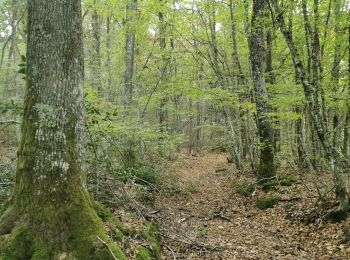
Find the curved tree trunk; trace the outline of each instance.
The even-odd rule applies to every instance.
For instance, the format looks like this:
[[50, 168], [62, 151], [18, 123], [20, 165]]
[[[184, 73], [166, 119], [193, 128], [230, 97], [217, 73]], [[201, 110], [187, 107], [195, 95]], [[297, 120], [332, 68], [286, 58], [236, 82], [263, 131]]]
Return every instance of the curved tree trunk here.
[[111, 259], [111, 255], [103, 244], [98, 243], [97, 236], [107, 240], [103, 225], [92, 207], [86, 187], [83, 166], [83, 136], [84, 132], [83, 101], [83, 60], [81, 14], [81, 4], [79, 0], [28, 0], [27, 85], [26, 89], [22, 130], [22, 138], [19, 150], [15, 189], [10, 206], [0, 220], [0, 232], [2, 236], [0, 242], [0, 259]]

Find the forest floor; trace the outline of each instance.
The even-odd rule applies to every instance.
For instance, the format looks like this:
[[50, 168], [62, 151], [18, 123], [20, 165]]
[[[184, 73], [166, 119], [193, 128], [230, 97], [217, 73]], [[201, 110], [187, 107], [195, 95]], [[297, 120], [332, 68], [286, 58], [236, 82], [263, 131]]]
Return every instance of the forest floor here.
[[[236, 188], [239, 184], [256, 182], [255, 176], [247, 171], [239, 171], [227, 162], [227, 155], [223, 153], [211, 153], [201, 157], [196, 157], [182, 154], [174, 165], [168, 167], [168, 172], [174, 177], [174, 185], [180, 187], [167, 192], [162, 191], [156, 195], [154, 208], [149, 212], [160, 225], [160, 241], [162, 248], [162, 259], [222, 259], [226, 260], [245, 259], [350, 259], [350, 244], [341, 243], [344, 233], [350, 233], [350, 218], [339, 223], [333, 224], [321, 217], [328, 210], [327, 205], [323, 211], [314, 206], [319, 200], [315, 186], [316, 180], [319, 187], [326, 187], [320, 192], [332, 194], [330, 176], [326, 174], [316, 176], [312, 174], [303, 174], [289, 165], [282, 166], [279, 172], [290, 174], [297, 177], [297, 181], [290, 187], [279, 186], [277, 191], [266, 193], [259, 188], [255, 190], [252, 196], [246, 197], [237, 193]], [[259, 197], [277, 195], [282, 199], [272, 208], [261, 210], [257, 208], [256, 202]], [[137, 217], [126, 213], [124, 209], [120, 208], [114, 212], [125, 224], [142, 226]], [[15, 154], [13, 150], [5, 152], [12, 155], [9, 160], [14, 160]], [[308, 218], [314, 220], [311, 224], [306, 224], [302, 221]], [[321, 212], [318, 216], [315, 212]]]
[[[203, 157], [183, 156], [180, 164], [168, 170], [173, 170], [187, 191], [176, 194], [162, 194], [158, 196], [156, 206], [159, 210], [158, 216], [161, 220], [161, 242], [163, 249], [162, 259], [350, 259], [350, 244], [340, 244], [344, 230], [349, 224], [349, 220], [336, 224], [320, 219], [311, 224], [303, 224], [297, 217], [305, 214], [317, 200], [316, 192], [311, 180], [301, 175], [292, 187], [280, 187], [276, 193], [283, 199], [272, 208], [261, 210], [256, 207], [256, 199], [267, 194], [260, 190], [256, 190], [253, 195], [247, 198], [236, 193], [236, 184], [247, 182], [254, 183], [255, 179], [252, 174], [237, 171], [228, 161], [225, 154], [209, 154]], [[318, 183], [323, 177], [325, 182], [330, 181], [325, 177], [316, 176]]]

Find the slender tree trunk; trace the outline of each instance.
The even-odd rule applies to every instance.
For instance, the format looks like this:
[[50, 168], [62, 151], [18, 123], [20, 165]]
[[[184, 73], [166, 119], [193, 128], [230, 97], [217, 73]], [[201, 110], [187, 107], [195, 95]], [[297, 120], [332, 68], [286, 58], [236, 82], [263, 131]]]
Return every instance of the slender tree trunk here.
[[83, 103], [83, 65], [81, 1], [75, 0], [28, 0], [27, 83], [25, 96], [21, 143], [19, 148], [15, 187], [10, 206], [0, 219], [0, 234], [7, 237], [1, 237], [0, 250], [0, 258], [5, 259], [110, 259], [108, 251], [103, 245], [98, 246], [97, 236], [107, 239], [102, 223], [93, 209], [86, 187], [86, 180], [83, 167], [83, 146], [84, 126]]
[[264, 14], [266, 6], [264, 0], [253, 0], [253, 10], [251, 28], [250, 54], [251, 60], [252, 72], [255, 96], [255, 100], [257, 112], [257, 117], [258, 129], [260, 140], [260, 160], [258, 170], [258, 178], [262, 179], [274, 176], [276, 171], [274, 146], [273, 129], [271, 119], [269, 115], [271, 109], [268, 103], [268, 95], [266, 87], [264, 71], [264, 59], [265, 61], [263, 38], [264, 40], [264, 20], [265, 14]]
[[340, 21], [340, 11], [341, 5], [339, 0], [334, 0], [335, 10], [334, 8], [335, 26], [334, 30], [335, 36], [334, 57], [333, 61], [333, 65], [331, 73], [332, 81], [332, 89], [333, 95], [335, 102], [335, 107], [332, 112], [333, 120], [333, 146], [337, 149], [339, 148], [339, 144], [340, 132], [338, 128], [340, 125], [338, 112], [339, 108], [338, 94], [339, 88], [340, 65], [341, 55]]
[[[303, 132], [302, 117], [300, 116], [301, 117], [296, 120], [295, 128], [296, 126], [296, 136], [297, 154], [297, 165], [301, 168], [305, 168], [305, 162], [303, 144], [303, 138], [302, 134]], [[300, 113], [297, 109], [296, 112], [296, 113]]]
[[229, 4], [231, 28], [232, 51], [232, 58], [234, 62], [235, 70], [234, 69], [236, 76], [237, 74], [238, 82], [241, 83], [244, 79], [244, 75], [240, 60], [239, 59], [237, 44], [236, 29], [236, 24], [234, 16], [234, 9], [235, 9], [234, 5], [233, 0], [230, 0]]
[[273, 58], [272, 49], [273, 39], [272, 30], [270, 27], [267, 31], [266, 36], [266, 72], [267, 76], [266, 81], [270, 84], [275, 84], [276, 82], [275, 76], [273, 68]]
[[[169, 60], [168, 56], [166, 52], [166, 26], [164, 14], [163, 10], [162, 10], [158, 13], [159, 23], [159, 40], [160, 48], [162, 53], [161, 78], [161, 84], [163, 85], [162, 89], [164, 90], [164, 86], [167, 82], [168, 76], [168, 66]], [[168, 113], [167, 109], [168, 97], [167, 95], [163, 95], [160, 102], [159, 111], [159, 117], [160, 129], [163, 133], [167, 132], [168, 126], [167, 124], [168, 120]], [[165, 8], [165, 4], [164, 0], [160, 0], [160, 2], [161, 8]]]
[[130, 3], [127, 5], [126, 10], [125, 36], [126, 37], [125, 44], [125, 62], [124, 85], [124, 108], [127, 110], [130, 105], [131, 105], [133, 97], [134, 88], [133, 84], [134, 72], [135, 46], [136, 42], [135, 27], [135, 23], [137, 12], [137, 0], [130, 0]]
[[94, 0], [94, 5], [95, 5], [92, 16], [92, 32], [93, 36], [92, 51], [92, 59], [91, 63], [92, 67], [92, 75], [91, 82], [94, 89], [97, 90], [100, 96], [103, 96], [103, 88], [102, 84], [101, 65], [101, 19], [100, 15], [97, 10], [99, 2], [98, 0]]
[[17, 30], [16, 25], [18, 17], [18, 4], [17, 0], [13, 0], [11, 7], [12, 13], [10, 21], [10, 25], [12, 34], [11, 40], [9, 43], [10, 45], [7, 60], [6, 72], [3, 92], [3, 96], [6, 100], [6, 98], [12, 98], [16, 97], [18, 92], [17, 79], [17, 67], [16, 69], [17, 63], [18, 54], [17, 47]]
[[[343, 153], [345, 157], [346, 156], [348, 159], [349, 153], [349, 149], [350, 131], [350, 102], [348, 102], [347, 107], [348, 108], [346, 116], [346, 120], [344, 130]], [[347, 88], [348, 86], [348, 91], [350, 91], [350, 26], [348, 26], [348, 83]], [[348, 20], [350, 20], [350, 15], [348, 15]]]
[[106, 26], [106, 44], [107, 56], [106, 60], [107, 78], [107, 85], [106, 85], [108, 94], [111, 90], [112, 81], [111, 64], [111, 42], [111, 19], [112, 19], [111, 15], [107, 15]]

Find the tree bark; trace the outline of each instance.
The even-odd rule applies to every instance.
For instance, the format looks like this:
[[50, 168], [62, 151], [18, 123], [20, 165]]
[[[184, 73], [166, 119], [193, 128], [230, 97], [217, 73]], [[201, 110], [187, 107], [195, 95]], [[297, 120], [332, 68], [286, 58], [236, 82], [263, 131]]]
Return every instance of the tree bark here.
[[98, 12], [98, 6], [99, 1], [95, 0], [94, 1], [94, 8], [92, 16], [92, 32], [93, 36], [92, 47], [92, 55], [91, 59], [92, 71], [92, 77], [91, 82], [94, 89], [97, 90], [100, 96], [103, 96], [103, 88], [102, 84], [101, 65], [101, 18], [99, 13]]
[[83, 64], [81, 2], [77, 0], [28, 0], [27, 79], [22, 127], [22, 137], [18, 153], [18, 160], [14, 192], [10, 206], [1, 218], [0, 225], [1, 240], [0, 247], [0, 258], [5, 259], [110, 259], [108, 250], [97, 242], [97, 236], [108, 239], [101, 221], [94, 210], [87, 191], [83, 163], [84, 116], [83, 111]]
[[[159, 40], [160, 48], [162, 53], [161, 64], [161, 85], [167, 84], [166, 83], [168, 76], [168, 67], [169, 59], [167, 54], [166, 53], [166, 24], [164, 18], [164, 13], [162, 9], [158, 14], [159, 24]], [[168, 120], [168, 116], [167, 107], [168, 99], [167, 95], [163, 95], [160, 102], [159, 109], [159, 118], [160, 130], [162, 133], [166, 133], [168, 128], [167, 122]], [[164, 0], [160, 0], [160, 4], [161, 8], [164, 8], [165, 6]], [[165, 87], [161, 87], [162, 90]]]
[[136, 37], [135, 32], [135, 23], [137, 12], [137, 0], [130, 0], [130, 3], [127, 5], [126, 10], [125, 34], [126, 39], [125, 42], [125, 62], [124, 85], [124, 107], [126, 110], [130, 106], [132, 102], [134, 89], [133, 86], [134, 70], [135, 48]]
[[[112, 17], [113, 16], [109, 14], [107, 15], [106, 24], [106, 48], [107, 52], [106, 57], [106, 62], [107, 78], [107, 82], [106, 86], [108, 93], [110, 92], [112, 83], [111, 62], [111, 39], [111, 26], [112, 20], [111, 22]], [[109, 98], [108, 96], [107, 98]]]
[[257, 173], [259, 179], [267, 178], [275, 175], [276, 170], [274, 148], [274, 142], [272, 122], [269, 116], [269, 113], [271, 109], [268, 103], [268, 95], [266, 87], [264, 71], [264, 62], [265, 58], [263, 40], [264, 42], [264, 13], [266, 6], [264, 0], [253, 0], [253, 10], [251, 28], [250, 54], [251, 58], [252, 73], [255, 96], [255, 101], [257, 113], [257, 120], [260, 143], [260, 160]]

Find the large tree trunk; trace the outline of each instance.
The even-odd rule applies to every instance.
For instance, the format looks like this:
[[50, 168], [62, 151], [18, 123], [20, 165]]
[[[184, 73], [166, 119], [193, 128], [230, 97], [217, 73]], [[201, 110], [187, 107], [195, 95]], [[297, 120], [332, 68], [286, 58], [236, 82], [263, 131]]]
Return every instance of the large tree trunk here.
[[83, 103], [83, 63], [81, 5], [80, 0], [28, 0], [27, 83], [25, 97], [21, 144], [18, 153], [18, 160], [14, 193], [9, 207], [0, 220], [0, 234], [2, 235], [0, 245], [0, 258], [5, 259], [110, 259], [110, 252], [97, 240], [97, 236], [107, 240], [102, 222], [97, 216], [92, 206], [86, 187], [83, 165], [83, 144], [84, 126]]
[[266, 7], [264, 0], [253, 0], [253, 11], [251, 28], [250, 49], [253, 83], [254, 84], [255, 100], [257, 112], [257, 117], [258, 129], [260, 140], [260, 160], [258, 170], [258, 178], [261, 179], [270, 177], [275, 175], [276, 170], [274, 148], [274, 140], [272, 123], [269, 114], [271, 108], [268, 103], [268, 95], [265, 82], [264, 67], [264, 61], [265, 59], [263, 42], [264, 28], [264, 11]]

